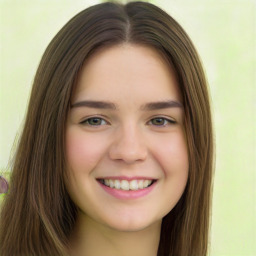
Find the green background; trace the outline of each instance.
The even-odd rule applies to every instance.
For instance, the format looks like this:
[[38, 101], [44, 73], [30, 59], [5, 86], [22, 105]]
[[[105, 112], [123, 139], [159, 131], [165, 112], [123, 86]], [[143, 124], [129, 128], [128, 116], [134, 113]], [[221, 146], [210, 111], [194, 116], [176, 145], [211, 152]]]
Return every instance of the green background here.
[[[216, 164], [212, 219], [211, 248], [209, 255], [214, 256], [251, 256], [256, 255], [256, 94], [256, 8], [255, 1], [249, 0], [193, 0], [172, 0], [158, 1], [149, 1], [161, 7], [174, 17], [186, 30], [197, 47], [205, 67], [211, 91], [216, 141]], [[56, 33], [72, 16], [86, 7], [101, 2], [94, 0], [58, 0], [0, 0], [1, 15], [0, 34], [1, 32], [0, 73], [0, 173], [4, 175], [10, 168], [14, 145], [22, 126], [33, 78], [43, 52], [51, 39]]]

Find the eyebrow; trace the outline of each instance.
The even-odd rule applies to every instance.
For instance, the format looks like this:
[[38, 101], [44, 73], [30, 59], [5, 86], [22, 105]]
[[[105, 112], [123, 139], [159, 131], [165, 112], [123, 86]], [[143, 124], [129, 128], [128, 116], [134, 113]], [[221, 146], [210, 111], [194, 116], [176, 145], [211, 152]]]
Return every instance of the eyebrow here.
[[90, 101], [83, 101], [77, 102], [71, 105], [71, 108], [84, 107], [94, 108], [99, 109], [114, 109], [112, 110], [116, 109], [116, 105], [114, 103], [102, 101], [92, 101], [88, 100]]
[[171, 108], [183, 108], [183, 105], [178, 101], [170, 100], [166, 100], [168, 101], [163, 101], [147, 103], [141, 107], [141, 110], [147, 110], [145, 111], [152, 110], [164, 109]]
[[[151, 111], [160, 109], [175, 108], [183, 108], [183, 105], [178, 101], [170, 100], [165, 101], [151, 102], [150, 102], [143, 105], [140, 109], [144, 111]], [[105, 109], [116, 110], [117, 108], [115, 104], [111, 102], [103, 101], [94, 101], [90, 100], [88, 101], [80, 101], [75, 103], [71, 105], [71, 108], [85, 107], [92, 108], [101, 109]]]

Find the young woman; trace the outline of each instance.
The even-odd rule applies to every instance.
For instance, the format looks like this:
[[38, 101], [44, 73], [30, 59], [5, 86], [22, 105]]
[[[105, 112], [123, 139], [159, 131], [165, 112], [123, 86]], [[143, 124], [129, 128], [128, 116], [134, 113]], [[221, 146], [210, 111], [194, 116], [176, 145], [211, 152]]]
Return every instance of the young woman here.
[[18, 148], [11, 176], [10, 188], [1, 211], [0, 254], [4, 256], [11, 255], [28, 255], [121, 256], [135, 255], [142, 256], [202, 256], [207, 254], [212, 182], [213, 143], [209, 98], [205, 76], [197, 53], [188, 36], [176, 21], [158, 7], [148, 3], [134, 2], [124, 5], [108, 2], [91, 7], [81, 12], [67, 23], [54, 38], [46, 50], [35, 77], [25, 124]]

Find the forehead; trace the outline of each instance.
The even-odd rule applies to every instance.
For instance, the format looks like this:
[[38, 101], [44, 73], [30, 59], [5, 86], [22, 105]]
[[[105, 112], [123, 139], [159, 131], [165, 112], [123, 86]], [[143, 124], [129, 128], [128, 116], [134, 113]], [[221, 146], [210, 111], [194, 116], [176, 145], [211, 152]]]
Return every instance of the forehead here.
[[120, 95], [133, 96], [139, 95], [147, 98], [147, 95], [163, 97], [164, 95], [173, 97], [180, 100], [179, 89], [174, 69], [171, 66], [158, 51], [150, 47], [132, 44], [121, 44], [110, 47], [101, 49], [87, 59], [79, 75], [73, 97], [74, 101], [86, 98], [94, 97], [100, 97], [100, 94], [105, 97], [109, 97], [115, 100], [115, 97], [120, 97]]

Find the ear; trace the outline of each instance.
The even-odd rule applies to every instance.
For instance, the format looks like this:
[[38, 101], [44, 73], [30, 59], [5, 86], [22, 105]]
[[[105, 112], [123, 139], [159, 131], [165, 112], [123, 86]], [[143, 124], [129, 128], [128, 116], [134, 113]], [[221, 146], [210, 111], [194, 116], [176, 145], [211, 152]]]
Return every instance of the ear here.
[[8, 189], [8, 183], [6, 179], [4, 177], [0, 176], [0, 194], [5, 193], [7, 193]]

